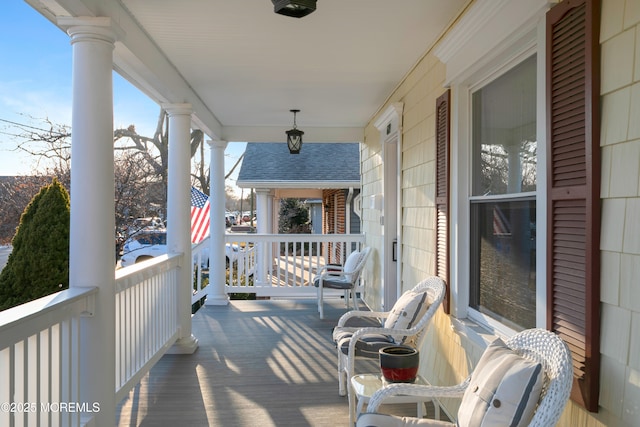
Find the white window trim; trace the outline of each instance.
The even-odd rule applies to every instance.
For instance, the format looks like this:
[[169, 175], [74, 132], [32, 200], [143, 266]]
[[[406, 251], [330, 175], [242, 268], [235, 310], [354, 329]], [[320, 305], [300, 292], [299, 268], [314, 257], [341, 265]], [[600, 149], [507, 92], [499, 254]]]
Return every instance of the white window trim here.
[[[537, 110], [538, 166], [536, 200], [537, 223], [536, 282], [536, 326], [546, 327], [546, 182], [545, 44], [545, 13], [550, 3], [542, 0], [530, 1], [525, 5], [521, 0], [505, 0], [500, 2], [502, 9], [497, 9], [493, 0], [485, 0], [476, 3], [476, 10], [470, 13], [471, 18], [446, 36], [434, 53], [447, 64], [447, 81], [451, 88], [451, 200], [450, 219], [452, 224], [450, 252], [451, 266], [450, 277], [452, 297], [451, 313], [459, 319], [467, 318], [503, 336], [511, 336], [515, 331], [494, 319], [488, 317], [469, 307], [470, 259], [470, 157], [471, 93], [533, 54], [537, 53]], [[504, 23], [502, 30], [493, 31], [486, 37], [480, 29], [494, 23]], [[517, 20], [510, 19], [518, 8], [526, 10]], [[474, 12], [476, 19], [484, 23], [480, 26], [473, 22]]]
[[[383, 261], [382, 278], [382, 285], [383, 299], [380, 305], [388, 311], [400, 296], [402, 291], [402, 239], [402, 228], [401, 224], [402, 212], [402, 191], [400, 175], [402, 168], [402, 117], [404, 109], [404, 103], [400, 102], [391, 103], [374, 123], [380, 134], [381, 152], [384, 164], [382, 181], [383, 187], [383, 193], [378, 200], [374, 199], [373, 204], [377, 206], [379, 200], [381, 213], [380, 222], [382, 230], [382, 246], [379, 250]], [[394, 245], [396, 249], [395, 260], [391, 255], [391, 249]], [[395, 223], [395, 229], [390, 225]]]
[[434, 53], [443, 63], [447, 64], [446, 77], [446, 85], [458, 84], [469, 79], [470, 74], [475, 72], [485, 65], [495, 63], [496, 56], [505, 51], [513, 48], [519, 41], [528, 39], [527, 34], [536, 28], [548, 9], [560, 0], [476, 0], [451, 30], [447, 32], [439, 43], [434, 49]]

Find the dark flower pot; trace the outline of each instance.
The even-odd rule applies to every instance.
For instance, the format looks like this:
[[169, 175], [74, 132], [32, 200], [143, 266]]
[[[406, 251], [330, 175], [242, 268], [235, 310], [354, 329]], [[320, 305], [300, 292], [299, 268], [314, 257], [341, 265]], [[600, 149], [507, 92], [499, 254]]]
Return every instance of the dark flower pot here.
[[397, 382], [404, 383], [410, 383], [415, 381], [419, 366], [419, 354], [418, 350], [405, 346], [389, 346], [379, 350], [380, 365], [383, 378], [388, 382], [393, 383]]

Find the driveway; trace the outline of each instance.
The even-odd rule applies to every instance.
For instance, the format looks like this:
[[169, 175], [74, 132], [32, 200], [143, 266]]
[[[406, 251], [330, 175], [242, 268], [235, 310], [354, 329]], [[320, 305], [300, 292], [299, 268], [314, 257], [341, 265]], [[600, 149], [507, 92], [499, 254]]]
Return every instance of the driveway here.
[[0, 271], [2, 270], [7, 262], [8, 257], [12, 250], [12, 246], [0, 246]]

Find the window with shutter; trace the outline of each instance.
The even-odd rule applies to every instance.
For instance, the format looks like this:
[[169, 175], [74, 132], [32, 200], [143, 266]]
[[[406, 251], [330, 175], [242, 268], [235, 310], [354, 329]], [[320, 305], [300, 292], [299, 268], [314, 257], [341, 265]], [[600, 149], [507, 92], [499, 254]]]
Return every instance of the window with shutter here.
[[470, 316], [484, 323], [496, 322], [514, 331], [536, 327], [536, 307], [537, 197], [537, 53], [510, 64], [471, 90], [470, 150], [471, 158], [471, 193], [469, 197], [470, 225], [470, 259], [469, 302]]
[[[452, 312], [504, 335], [529, 327], [545, 327], [559, 334], [569, 345], [573, 355], [575, 381], [572, 399], [594, 412], [598, 407], [600, 356], [600, 165], [599, 56], [600, 0], [564, 0], [558, 3], [505, 1], [505, 8], [488, 9], [496, 3], [484, 0], [474, 2], [465, 16], [442, 41], [434, 52], [447, 66], [447, 84], [451, 87], [453, 118], [451, 203], [448, 210], [452, 222], [450, 272], [454, 283]], [[517, 24], [510, 18], [515, 9], [529, 20]]]
[[437, 98], [436, 103], [436, 246], [436, 275], [445, 281], [446, 288], [443, 303], [443, 308], [446, 314], [450, 314], [449, 255], [448, 257], [449, 246], [448, 228], [449, 216], [449, 171], [450, 117], [450, 91], [448, 90], [443, 94]]
[[546, 36], [547, 92], [547, 148], [548, 156], [547, 177], [548, 193], [547, 216], [548, 220], [547, 239], [547, 327], [561, 336], [568, 344], [573, 354], [575, 381], [571, 398], [591, 411], [597, 411], [598, 405], [600, 353], [599, 348], [599, 283], [600, 189], [599, 120], [599, 2], [590, 0], [566, 0], [547, 12]]

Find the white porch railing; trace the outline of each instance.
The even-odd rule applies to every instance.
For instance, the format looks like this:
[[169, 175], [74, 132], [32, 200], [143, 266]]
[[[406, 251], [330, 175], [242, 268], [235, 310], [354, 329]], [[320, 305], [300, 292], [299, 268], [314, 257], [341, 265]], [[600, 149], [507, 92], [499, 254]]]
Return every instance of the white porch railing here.
[[208, 263], [206, 258], [209, 241], [209, 237], [208, 237], [192, 247], [192, 261], [193, 267], [191, 271], [192, 273], [193, 292], [192, 299], [192, 304], [193, 304], [205, 297], [207, 292], [204, 288], [208, 285], [208, 279], [205, 283], [203, 280], [204, 276], [203, 271], [205, 266], [208, 269]]
[[[82, 411], [65, 410], [59, 406], [71, 402], [81, 402], [79, 371], [79, 359], [82, 346], [80, 330], [81, 317], [92, 315], [97, 288], [73, 288], [56, 293], [22, 305], [0, 312], [0, 416], [0, 426], [18, 426], [22, 425], [39, 426], [62, 426], [81, 425]], [[90, 407], [86, 413], [96, 409]]]
[[[98, 288], [71, 288], [11, 309], [0, 312], [0, 403], [0, 426], [69, 426], [82, 425], [93, 408], [75, 408], [72, 412], [45, 406], [68, 402], [81, 402], [79, 362], [83, 345], [80, 332], [82, 317], [92, 315]], [[115, 291], [115, 401], [119, 402], [152, 367], [177, 339], [179, 332], [179, 272], [184, 257], [180, 254], [162, 256], [116, 272]], [[364, 240], [363, 235], [276, 235], [235, 234], [226, 236], [226, 242], [240, 245], [236, 260], [231, 263], [226, 292], [255, 293], [259, 296], [294, 296], [315, 295], [315, 289], [310, 282], [318, 269], [329, 262], [342, 262], [351, 251], [361, 246]], [[202, 298], [206, 290], [197, 279], [193, 300]], [[203, 261], [196, 259], [195, 264], [201, 266]]]
[[230, 270], [226, 288], [227, 293], [254, 293], [258, 296], [315, 296], [316, 290], [312, 283], [313, 278], [318, 270], [327, 263], [343, 263], [349, 253], [359, 248], [364, 242], [364, 236], [355, 234], [227, 234], [224, 243], [238, 244], [243, 250], [239, 251], [237, 266]]
[[162, 255], [146, 262], [116, 271], [116, 325], [116, 341], [115, 345], [116, 367], [116, 402], [120, 401], [154, 365], [178, 337], [179, 330], [178, 307], [178, 270], [183, 255], [177, 255]]
[[[63, 408], [59, 406], [82, 402], [79, 362], [83, 345], [80, 332], [81, 317], [93, 315], [94, 298], [99, 288], [71, 288], [7, 310], [0, 312], [0, 422], [0, 426], [82, 426], [91, 417], [86, 414], [97, 411], [92, 407]], [[178, 307], [178, 271], [183, 255], [162, 255], [138, 265], [116, 271], [115, 316], [115, 397], [117, 403], [131, 390], [177, 339], [179, 330]], [[96, 408], [103, 411], [109, 408]]]
[[[259, 297], [281, 296], [313, 296], [316, 291], [311, 282], [317, 271], [327, 263], [343, 263], [350, 252], [360, 248], [364, 241], [364, 236], [356, 234], [268, 234], [235, 233], [225, 235], [225, 244], [239, 249], [226, 255], [231, 258], [227, 269], [225, 292], [230, 293], [254, 293]], [[192, 305], [207, 295], [208, 274], [206, 271], [209, 237], [192, 248], [193, 268], [192, 280], [194, 285]]]

